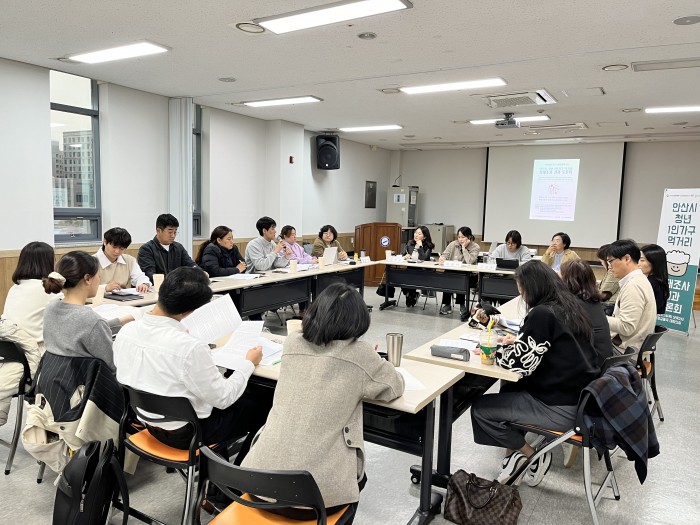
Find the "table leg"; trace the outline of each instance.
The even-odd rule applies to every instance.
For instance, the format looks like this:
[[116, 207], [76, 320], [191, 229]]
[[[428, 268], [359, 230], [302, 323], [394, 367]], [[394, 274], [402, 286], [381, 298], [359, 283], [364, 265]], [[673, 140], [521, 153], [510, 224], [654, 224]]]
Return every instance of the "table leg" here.
[[[454, 417], [453, 407], [454, 401], [454, 392], [452, 387], [441, 394], [439, 416], [437, 469], [432, 470], [431, 481], [432, 485], [438, 487], [447, 488], [447, 484], [451, 475], [451, 448], [452, 428]], [[410, 469], [412, 482], [417, 483], [421, 481], [423, 471], [422, 466], [414, 465]]]
[[435, 401], [433, 401], [424, 408], [426, 421], [423, 443], [423, 453], [421, 467], [423, 472], [428, 474], [421, 479], [420, 494], [420, 505], [407, 525], [425, 525], [431, 522], [436, 514], [440, 513], [441, 505], [443, 500], [442, 495], [432, 492], [432, 469], [435, 416]]

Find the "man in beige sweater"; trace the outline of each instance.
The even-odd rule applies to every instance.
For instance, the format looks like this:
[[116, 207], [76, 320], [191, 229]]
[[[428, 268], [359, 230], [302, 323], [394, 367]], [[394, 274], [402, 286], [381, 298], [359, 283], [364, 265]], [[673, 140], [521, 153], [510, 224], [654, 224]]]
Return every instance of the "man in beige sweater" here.
[[606, 259], [615, 276], [619, 279], [620, 289], [612, 317], [607, 317], [614, 344], [623, 350], [629, 347], [639, 348], [647, 335], [654, 332], [656, 321], [656, 308], [653, 290], [647, 278], [638, 267], [640, 256], [640, 250], [634, 241], [629, 239], [624, 239], [613, 242], [608, 249]]

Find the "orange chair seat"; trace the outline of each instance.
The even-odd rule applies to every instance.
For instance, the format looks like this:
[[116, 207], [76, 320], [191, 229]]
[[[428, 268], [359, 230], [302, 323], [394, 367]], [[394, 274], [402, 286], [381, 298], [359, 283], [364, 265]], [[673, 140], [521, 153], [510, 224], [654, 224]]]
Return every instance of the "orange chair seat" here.
[[[289, 518], [250, 507], [240, 504], [234, 502], [225, 509], [210, 522], [210, 525], [312, 525], [316, 525], [317, 520], [303, 521], [293, 520]], [[333, 515], [327, 517], [327, 521], [328, 525], [335, 525], [347, 510], [347, 506]], [[250, 501], [250, 497], [246, 494], [242, 497]]]
[[[550, 429], [546, 429], [532, 425], [524, 425], [530, 428], [534, 431], [540, 431], [560, 436], [564, 434], [564, 432], [552, 430]], [[575, 441], [582, 446], [582, 435], [576, 434], [568, 439], [571, 441]]]
[[[647, 361], [646, 360], [642, 362], [645, 369], [646, 375], [648, 377], [650, 377], [652, 373], [652, 363], [649, 361]], [[642, 376], [642, 370], [638, 369], [637, 371], [640, 376]]]
[[148, 430], [143, 430], [128, 437], [127, 440], [144, 452], [162, 459], [173, 461], [186, 463], [189, 459], [189, 451], [168, 446], [152, 436]]

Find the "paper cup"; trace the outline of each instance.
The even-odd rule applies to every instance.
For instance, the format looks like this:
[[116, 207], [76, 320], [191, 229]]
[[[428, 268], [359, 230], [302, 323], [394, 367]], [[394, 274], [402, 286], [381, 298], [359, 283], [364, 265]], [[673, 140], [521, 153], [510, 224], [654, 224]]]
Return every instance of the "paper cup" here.
[[388, 260], [390, 259], [392, 255], [392, 251], [390, 250], [386, 250], [385, 253], [385, 259]]
[[164, 274], [153, 274], [153, 287], [155, 292], [158, 292], [160, 287], [164, 280], [165, 276]]
[[296, 260], [290, 260], [289, 267], [290, 265], [290, 270], [292, 273], [296, 273], [298, 270], [298, 261]]
[[291, 319], [286, 321], [287, 331], [288, 335], [294, 332], [301, 332], [302, 330], [302, 320], [296, 319]]
[[98, 306], [104, 302], [104, 298], [106, 287], [106, 285], [99, 285], [96, 294], [92, 299], [92, 303], [94, 306]]
[[318, 260], [318, 264], [319, 268], [321, 268], [325, 267], [326, 264], [325, 259], [324, 257], [319, 257]]

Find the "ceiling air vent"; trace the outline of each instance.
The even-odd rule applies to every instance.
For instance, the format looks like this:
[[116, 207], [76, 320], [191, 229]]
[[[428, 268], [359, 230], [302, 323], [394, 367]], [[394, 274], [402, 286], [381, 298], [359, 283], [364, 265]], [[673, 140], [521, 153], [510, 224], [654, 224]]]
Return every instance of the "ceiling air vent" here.
[[482, 98], [489, 107], [496, 109], [509, 108], [523, 106], [549, 104], [556, 103], [556, 101], [545, 89], [539, 89], [533, 91], [510, 93], [487, 94], [471, 95]]

